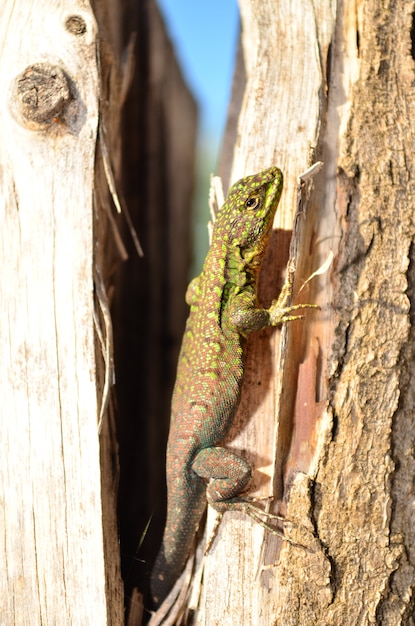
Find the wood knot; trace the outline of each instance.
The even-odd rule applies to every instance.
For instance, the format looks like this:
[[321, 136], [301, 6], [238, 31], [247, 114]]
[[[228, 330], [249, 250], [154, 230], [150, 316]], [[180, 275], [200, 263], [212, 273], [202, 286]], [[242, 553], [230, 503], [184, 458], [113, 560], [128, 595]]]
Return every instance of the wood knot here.
[[87, 31], [87, 27], [85, 21], [82, 16], [76, 15], [70, 15], [65, 21], [65, 28], [71, 33], [77, 36], [83, 35]]
[[68, 77], [62, 69], [58, 66], [47, 63], [37, 63], [27, 67], [24, 71], [15, 78], [12, 87], [11, 107], [19, 122], [30, 129], [43, 129], [55, 122], [60, 121], [73, 97], [72, 96]]

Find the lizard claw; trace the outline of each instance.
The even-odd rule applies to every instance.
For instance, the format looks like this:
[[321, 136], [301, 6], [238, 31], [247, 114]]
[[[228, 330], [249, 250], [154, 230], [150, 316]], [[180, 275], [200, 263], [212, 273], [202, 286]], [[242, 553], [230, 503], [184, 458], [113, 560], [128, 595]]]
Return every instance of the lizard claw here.
[[288, 522], [292, 524], [294, 523], [289, 520], [287, 520], [281, 516], [269, 513], [253, 505], [254, 504], [247, 503], [248, 505], [246, 512], [254, 521], [260, 525], [266, 530], [272, 534], [277, 536], [286, 541], [292, 545], [303, 549], [310, 553], [314, 552], [310, 548], [292, 539], [286, 535], [283, 531], [276, 528], [265, 521], [261, 519], [261, 515], [273, 519], [277, 519], [284, 522], [284, 523]]
[[283, 307], [278, 306], [280, 303], [278, 301], [274, 301], [269, 310], [270, 314], [270, 320], [272, 325], [278, 325], [276, 324], [284, 323], [301, 319], [305, 319], [303, 314], [297, 315], [291, 315], [292, 312], [309, 308], [317, 309], [320, 310], [320, 306], [315, 304], [308, 304], [308, 303], [289, 306]]
[[[298, 525], [294, 522], [280, 515], [267, 512], [255, 503], [262, 499], [268, 500], [273, 498], [268, 497], [262, 498], [257, 498], [245, 496], [240, 498], [236, 498], [231, 502], [227, 503], [228, 510], [237, 510], [245, 512], [252, 519], [270, 533], [279, 537], [294, 546], [299, 547], [309, 552], [313, 552], [310, 548], [286, 536], [283, 530], [281, 530], [270, 524], [267, 520], [277, 520], [285, 524]], [[217, 516], [209, 538], [206, 543], [204, 554], [207, 555], [211, 548], [217, 533], [218, 528], [223, 516], [223, 512], [217, 512]], [[221, 505], [227, 505], [224, 500]]]

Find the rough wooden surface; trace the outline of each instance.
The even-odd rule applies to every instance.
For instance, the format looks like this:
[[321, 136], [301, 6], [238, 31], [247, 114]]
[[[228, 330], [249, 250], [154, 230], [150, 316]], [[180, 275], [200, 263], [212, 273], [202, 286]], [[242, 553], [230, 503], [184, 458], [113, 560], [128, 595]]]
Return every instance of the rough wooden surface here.
[[97, 24], [88, 2], [14, 2], [4, 1], [1, 12], [0, 113], [1, 227], [0, 242], [0, 339], [3, 353], [0, 362], [1, 427], [0, 496], [1, 572], [0, 623], [7, 625], [123, 623], [122, 594], [115, 560], [111, 565], [108, 584], [105, 563], [98, 422], [102, 391], [97, 383], [94, 320], [94, 232], [93, 194], [95, 154], [98, 131], [99, 81], [97, 62]]
[[413, 320], [414, 291], [413, 250], [415, 231], [413, 212], [415, 190], [413, 144], [415, 135], [414, 112], [413, 6], [411, 2], [378, 4], [372, 1], [358, 4], [358, 11], [345, 12], [343, 44], [348, 54], [352, 87], [348, 96], [348, 125], [342, 124], [343, 134], [339, 143], [336, 209], [343, 228], [335, 288], [339, 319], [330, 380], [332, 431], [316, 479], [321, 488], [315, 507], [319, 535], [333, 563], [332, 602], [319, 616], [320, 623], [345, 623], [413, 624], [415, 565], [414, 534], [415, 467], [413, 453], [415, 424], [413, 370], [414, 339]]
[[242, 403], [228, 445], [244, 452], [255, 466], [254, 483], [258, 495], [273, 495], [281, 499], [277, 508], [298, 526], [286, 525], [286, 534], [311, 548], [309, 552], [280, 541], [240, 514], [225, 514], [213, 549], [205, 560], [198, 624], [336, 624], [413, 624], [414, 543], [413, 538], [414, 467], [413, 456], [413, 386], [411, 379], [414, 343], [408, 297], [413, 300], [413, 118], [413, 84], [412, 3], [309, 2], [240, 0], [246, 79], [245, 95], [239, 120], [231, 180], [275, 163], [285, 172], [286, 187], [275, 226], [279, 229], [262, 275], [262, 297], [267, 304], [281, 285], [296, 197], [296, 176], [317, 158], [326, 164], [315, 180], [301, 232], [301, 255], [298, 261], [296, 288], [334, 252], [334, 263], [329, 271], [312, 281], [300, 298], [321, 304], [322, 311], [288, 327], [286, 352], [279, 354], [280, 332], [265, 332], [251, 341]]

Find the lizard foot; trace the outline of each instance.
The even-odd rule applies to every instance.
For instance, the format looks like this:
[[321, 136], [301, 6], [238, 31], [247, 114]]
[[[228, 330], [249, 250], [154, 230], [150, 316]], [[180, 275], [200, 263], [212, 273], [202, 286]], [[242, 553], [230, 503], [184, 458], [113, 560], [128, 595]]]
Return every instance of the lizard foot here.
[[255, 498], [247, 496], [242, 498], [241, 497], [235, 498], [229, 501], [215, 502], [209, 502], [217, 512], [217, 516], [211, 533], [205, 547], [205, 556], [209, 552], [216, 536], [219, 525], [226, 510], [236, 510], [244, 512], [248, 515], [258, 524], [270, 533], [279, 537], [292, 545], [303, 549], [309, 552], [314, 552], [309, 548], [285, 535], [284, 531], [269, 523], [268, 520], [277, 520], [286, 524], [296, 525], [295, 523], [282, 516], [268, 512], [263, 509], [256, 504], [260, 499], [265, 499], [269, 500], [269, 497], [263, 498]]
[[270, 316], [271, 325], [276, 325], [287, 322], [302, 319], [304, 319], [305, 316], [301, 314], [299, 315], [291, 315], [291, 313], [295, 311], [309, 308], [318, 309], [320, 310], [320, 306], [315, 304], [301, 304], [289, 306], [280, 308], [278, 300], [273, 302], [269, 310]]
[[265, 521], [261, 516], [267, 519], [275, 519], [284, 523], [294, 524], [291, 521], [278, 515], [267, 512], [250, 502], [246, 502], [247, 507], [243, 509], [252, 519], [270, 533], [279, 537], [292, 545], [303, 549], [311, 553], [314, 551], [309, 548], [285, 535], [284, 531], [279, 529]]

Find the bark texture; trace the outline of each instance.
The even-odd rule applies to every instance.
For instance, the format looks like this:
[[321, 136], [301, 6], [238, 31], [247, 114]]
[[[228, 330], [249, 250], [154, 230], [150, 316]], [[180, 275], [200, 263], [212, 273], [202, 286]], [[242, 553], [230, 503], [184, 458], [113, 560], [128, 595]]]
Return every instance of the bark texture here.
[[328, 623], [339, 623], [347, 615], [347, 623], [414, 624], [414, 529], [413, 518], [414, 492], [414, 387], [409, 375], [412, 368], [414, 347], [413, 322], [413, 249], [415, 230], [413, 215], [414, 191], [414, 61], [411, 53], [413, 28], [413, 3], [367, 2], [357, 6], [359, 12], [345, 17], [349, 37], [356, 42], [357, 72], [349, 100], [349, 117], [338, 161], [337, 204], [342, 230], [336, 303], [339, 320], [337, 339], [333, 349], [332, 374], [330, 379], [332, 430], [317, 477], [318, 491], [315, 510], [318, 532], [333, 562], [333, 602], [324, 615]]

